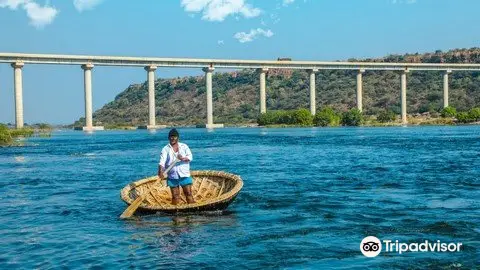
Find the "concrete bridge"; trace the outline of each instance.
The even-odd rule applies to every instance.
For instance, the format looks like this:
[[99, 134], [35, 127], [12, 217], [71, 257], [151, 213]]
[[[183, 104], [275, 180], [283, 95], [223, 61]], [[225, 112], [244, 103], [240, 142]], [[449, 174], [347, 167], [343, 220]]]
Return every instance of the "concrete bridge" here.
[[260, 113], [266, 113], [266, 74], [269, 69], [303, 69], [309, 72], [310, 84], [309, 88], [310, 102], [310, 110], [311, 114], [316, 114], [315, 101], [316, 92], [315, 87], [315, 74], [320, 70], [358, 70], [357, 77], [356, 99], [357, 107], [361, 112], [363, 108], [362, 101], [363, 90], [362, 75], [366, 70], [389, 70], [398, 71], [401, 75], [401, 111], [402, 123], [407, 124], [407, 108], [406, 103], [407, 87], [406, 78], [409, 71], [443, 71], [443, 106], [448, 107], [449, 74], [454, 71], [480, 71], [480, 64], [395, 63], [357, 62], [333, 62], [299, 61], [239, 60], [214, 59], [168, 58], [138, 57], [100, 56], [67, 55], [37, 54], [0, 53], [0, 63], [10, 63], [14, 71], [15, 117], [16, 128], [22, 128], [24, 124], [23, 109], [22, 69], [24, 65], [35, 64], [70, 65], [78, 65], [83, 69], [84, 75], [85, 109], [86, 126], [82, 130], [89, 131], [104, 129], [93, 125], [92, 118], [92, 71], [95, 66], [121, 66], [140, 67], [145, 69], [147, 73], [149, 105], [149, 118], [146, 128], [153, 129], [163, 127], [156, 124], [155, 113], [155, 99], [154, 86], [155, 72], [158, 67], [170, 67], [201, 68], [206, 75], [206, 95], [207, 117], [205, 127], [210, 128], [223, 127], [223, 124], [213, 124], [212, 74], [216, 68], [257, 69], [260, 79], [259, 93], [260, 103]]

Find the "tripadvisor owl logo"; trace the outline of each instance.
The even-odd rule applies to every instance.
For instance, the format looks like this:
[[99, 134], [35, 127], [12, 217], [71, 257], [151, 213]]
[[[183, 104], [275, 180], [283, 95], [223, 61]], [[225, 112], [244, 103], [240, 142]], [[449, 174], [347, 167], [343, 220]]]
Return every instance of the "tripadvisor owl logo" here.
[[382, 245], [380, 240], [376, 237], [372, 236], [368, 236], [363, 239], [360, 244], [360, 249], [363, 255], [367, 257], [375, 257], [380, 253], [382, 249]]
[[398, 240], [385, 240], [381, 241], [377, 237], [373, 236], [368, 236], [363, 239], [360, 244], [360, 249], [363, 255], [367, 257], [375, 257], [379, 255], [382, 250], [382, 242], [384, 245], [384, 252], [389, 253], [393, 252], [401, 255], [406, 252], [461, 252], [463, 243], [456, 243], [452, 242], [448, 243], [441, 242], [440, 240], [435, 241], [431, 241], [427, 240], [420, 242], [410, 242], [406, 243]]

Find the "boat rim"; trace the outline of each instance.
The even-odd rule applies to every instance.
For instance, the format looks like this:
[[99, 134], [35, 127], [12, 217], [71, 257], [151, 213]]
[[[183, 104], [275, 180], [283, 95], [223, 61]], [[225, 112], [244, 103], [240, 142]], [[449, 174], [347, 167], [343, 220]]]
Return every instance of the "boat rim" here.
[[[230, 200], [236, 196], [243, 186], [243, 181], [240, 176], [234, 174], [221, 171], [207, 170], [196, 170], [191, 172], [191, 176], [213, 176], [227, 178], [231, 179], [235, 181], [235, 186], [229, 191], [213, 199], [206, 202], [199, 202], [191, 204], [177, 205], [169, 205], [165, 207], [155, 206], [140, 206], [139, 208], [150, 210], [155, 210], [159, 211], [168, 210], [177, 210], [195, 208], [224, 202]], [[123, 201], [130, 205], [135, 199], [130, 198], [129, 194], [131, 190], [146, 183], [158, 180], [157, 176], [153, 176], [145, 178], [129, 183], [121, 191], [121, 197]], [[165, 187], [164, 183], [162, 181], [162, 187]]]

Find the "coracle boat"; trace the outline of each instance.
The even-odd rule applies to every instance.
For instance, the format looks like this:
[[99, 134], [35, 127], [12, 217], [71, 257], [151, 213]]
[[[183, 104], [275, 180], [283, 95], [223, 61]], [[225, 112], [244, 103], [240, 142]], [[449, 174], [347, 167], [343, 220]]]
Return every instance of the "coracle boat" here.
[[192, 191], [195, 203], [191, 204], [187, 204], [185, 196], [181, 190], [181, 196], [179, 204], [175, 205], [171, 205], [171, 192], [169, 187], [165, 185], [165, 180], [159, 184], [153, 185], [158, 179], [157, 175], [130, 183], [121, 190], [121, 199], [130, 205], [138, 196], [148, 193], [138, 209], [139, 212], [163, 212], [167, 213], [184, 212], [193, 212], [223, 210], [234, 200], [243, 186], [243, 182], [240, 176], [220, 171], [191, 171], [191, 175], [193, 179]]

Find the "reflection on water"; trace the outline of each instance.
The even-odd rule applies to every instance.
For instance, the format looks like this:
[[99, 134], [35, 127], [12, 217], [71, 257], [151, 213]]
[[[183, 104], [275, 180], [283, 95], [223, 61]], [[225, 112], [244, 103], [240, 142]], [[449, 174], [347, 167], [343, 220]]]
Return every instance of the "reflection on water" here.
[[217, 245], [224, 241], [225, 235], [216, 233], [223, 230], [227, 231], [238, 225], [235, 212], [223, 211], [217, 212], [205, 212], [193, 215], [191, 214], [181, 214], [165, 216], [159, 215], [137, 216], [132, 219], [126, 221], [127, 229], [132, 232], [129, 239], [137, 244], [130, 245], [129, 250], [130, 256], [137, 257], [141, 254], [147, 253], [153, 256], [160, 254], [170, 260], [175, 261], [178, 267], [178, 260], [188, 264], [194, 258], [206, 253], [204, 245]]
[[[24, 141], [29, 147], [0, 148], [0, 231], [2, 238], [0, 249], [0, 263], [3, 268], [162, 268], [314, 268], [371, 269], [396, 268], [475, 268], [478, 262], [480, 222], [480, 140], [480, 126], [463, 127], [421, 127], [393, 128], [217, 129], [212, 132], [202, 129], [181, 129], [182, 139], [193, 150], [194, 160], [191, 165], [194, 170], [221, 170], [241, 175], [245, 186], [226, 212], [171, 215], [155, 214], [135, 216], [131, 221], [118, 218], [126, 207], [119, 197], [120, 189], [132, 181], [156, 174], [160, 149], [166, 144], [168, 129], [151, 133], [146, 130], [84, 133], [80, 132], [54, 132], [51, 138], [34, 138]], [[367, 259], [359, 252], [359, 243], [368, 234], [383, 239], [398, 239], [406, 242], [423, 241], [462, 242], [465, 248], [461, 252], [453, 254], [381, 254], [374, 259]]]
[[161, 228], [162, 229], [172, 227], [172, 228], [193, 227], [215, 224], [217, 226], [223, 226], [227, 227], [236, 225], [237, 221], [235, 212], [226, 210], [222, 211], [213, 211], [193, 213], [164, 214], [160, 212], [156, 214], [146, 214], [136, 215], [129, 219], [125, 220], [129, 227], [127, 228], [135, 230], [138, 229]]
[[25, 157], [23, 156], [16, 156], [14, 157], [15, 161], [16, 161], [20, 163], [24, 163], [25, 161]]

